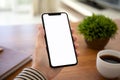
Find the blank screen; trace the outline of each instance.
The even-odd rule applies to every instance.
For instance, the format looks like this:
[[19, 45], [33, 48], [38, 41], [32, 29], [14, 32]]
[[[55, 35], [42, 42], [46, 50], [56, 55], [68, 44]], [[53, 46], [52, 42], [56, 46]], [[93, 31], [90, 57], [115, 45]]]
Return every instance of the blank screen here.
[[49, 54], [49, 57], [51, 65], [55, 67], [56, 66], [61, 66], [75, 64], [77, 63], [75, 51], [73, 43], [71, 34], [69, 25], [67, 15], [66, 13], [62, 13], [59, 15], [52, 15], [44, 14], [43, 17], [44, 24], [46, 35], [47, 42]]

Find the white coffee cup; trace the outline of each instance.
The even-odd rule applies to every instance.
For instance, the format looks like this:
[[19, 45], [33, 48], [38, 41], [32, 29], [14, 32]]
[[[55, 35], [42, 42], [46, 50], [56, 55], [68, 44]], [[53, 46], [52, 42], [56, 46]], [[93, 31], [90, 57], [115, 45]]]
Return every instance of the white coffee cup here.
[[101, 56], [109, 55], [113, 56], [117, 56], [115, 57], [120, 58], [120, 52], [119, 51], [111, 50], [101, 50], [103, 51], [99, 51], [97, 55], [96, 64], [97, 69], [100, 74], [106, 78], [112, 79], [115, 78], [120, 78], [120, 63], [111, 63], [106, 61], [101, 58]]

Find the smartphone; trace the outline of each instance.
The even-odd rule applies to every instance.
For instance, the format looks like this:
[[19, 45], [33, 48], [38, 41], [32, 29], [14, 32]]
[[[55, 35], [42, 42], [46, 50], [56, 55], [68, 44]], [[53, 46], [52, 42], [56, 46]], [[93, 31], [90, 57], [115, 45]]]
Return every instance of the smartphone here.
[[67, 13], [63, 12], [59, 13], [46, 13], [42, 14], [42, 18], [43, 26], [45, 30], [45, 37], [47, 48], [48, 54], [50, 65], [50, 66], [55, 68], [56, 67], [60, 67], [73, 65], [77, 64], [77, 60], [75, 48], [73, 41], [72, 33], [71, 30], [69, 22]]

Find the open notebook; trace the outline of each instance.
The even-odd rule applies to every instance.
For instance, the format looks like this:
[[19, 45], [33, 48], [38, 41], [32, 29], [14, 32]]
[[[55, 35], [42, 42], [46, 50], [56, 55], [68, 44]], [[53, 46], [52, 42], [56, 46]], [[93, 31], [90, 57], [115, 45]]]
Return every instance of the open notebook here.
[[4, 50], [3, 52], [0, 52], [0, 80], [2, 80], [13, 72], [26, 63], [31, 60], [31, 54], [29, 53], [21, 53], [19, 52], [8, 48], [2, 47]]

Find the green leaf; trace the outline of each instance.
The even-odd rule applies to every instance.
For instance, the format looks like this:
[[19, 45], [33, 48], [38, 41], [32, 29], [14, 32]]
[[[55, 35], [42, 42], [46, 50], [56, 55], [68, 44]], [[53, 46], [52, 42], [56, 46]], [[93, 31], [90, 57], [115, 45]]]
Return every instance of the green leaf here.
[[90, 41], [94, 40], [95, 39], [99, 39], [97, 38], [101, 39], [114, 37], [118, 29], [117, 26], [113, 20], [109, 18], [104, 16], [105, 15], [98, 15], [94, 14], [91, 16], [89, 16], [84, 19], [78, 26], [78, 29], [79, 33], [84, 35], [85, 39], [89, 40]]

